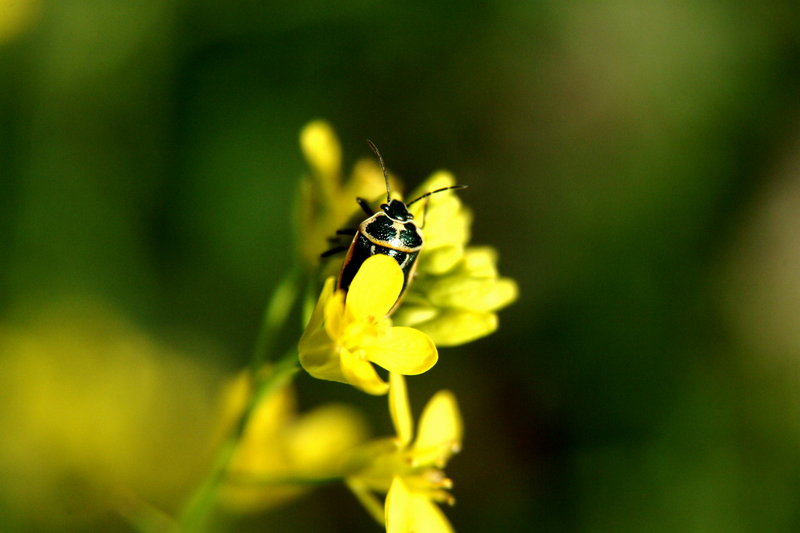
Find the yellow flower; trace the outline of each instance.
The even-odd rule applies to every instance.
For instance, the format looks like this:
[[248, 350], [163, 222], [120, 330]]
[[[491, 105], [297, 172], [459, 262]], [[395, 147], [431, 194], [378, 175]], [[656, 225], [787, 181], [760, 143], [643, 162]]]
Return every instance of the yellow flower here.
[[[363, 448], [362, 467], [348, 479], [348, 485], [358, 498], [378, 521], [385, 524], [388, 533], [447, 533], [453, 530], [437, 503], [453, 504], [454, 500], [448, 490], [453, 486], [442, 470], [452, 455], [460, 450], [463, 432], [461, 419], [455, 398], [449, 391], [439, 391], [427, 404], [420, 419], [417, 438], [413, 440], [413, 426], [404, 377], [391, 373], [390, 411], [397, 435], [396, 439], [376, 441]], [[372, 491], [388, 493], [383, 507], [375, 497]]]
[[376, 372], [373, 363], [392, 372], [408, 375], [420, 374], [430, 369], [438, 359], [437, 348], [428, 336], [411, 327], [393, 327], [391, 319], [386, 316], [399, 296], [403, 282], [403, 274], [395, 260], [388, 256], [378, 254], [366, 260], [355, 277], [347, 293], [334, 290], [334, 278], [328, 279], [299, 344], [299, 361], [308, 373], [317, 378], [348, 383], [368, 393], [378, 395], [387, 393], [388, 385]]
[[[497, 329], [498, 321], [496, 312], [516, 300], [518, 293], [516, 282], [509, 278], [500, 277], [497, 270], [497, 252], [490, 247], [466, 246], [470, 236], [471, 213], [463, 205], [457, 194], [443, 194], [431, 199], [426, 212], [425, 201], [419, 202], [411, 207], [416, 219], [424, 222], [425, 245], [418, 259], [417, 274], [406, 295], [403, 303], [393, 317], [398, 324], [414, 327], [426, 333], [440, 346], [450, 346], [462, 344], [490, 334]], [[456, 184], [453, 178], [448, 172], [437, 172], [416, 191], [413, 198], [427, 191]]]
[[[286, 384], [263, 399], [252, 414], [239, 442], [228, 468], [228, 474], [220, 492], [221, 502], [230, 509], [241, 512], [260, 510], [275, 506], [292, 499], [309, 490], [315, 481], [323, 482], [330, 478], [343, 476], [343, 457], [365, 439], [366, 431], [362, 418], [353, 410], [345, 406], [333, 404], [319, 407], [298, 417], [292, 387]], [[225, 395], [225, 419], [229, 425], [239, 417], [253, 391], [249, 374], [241, 373], [229, 386]]]

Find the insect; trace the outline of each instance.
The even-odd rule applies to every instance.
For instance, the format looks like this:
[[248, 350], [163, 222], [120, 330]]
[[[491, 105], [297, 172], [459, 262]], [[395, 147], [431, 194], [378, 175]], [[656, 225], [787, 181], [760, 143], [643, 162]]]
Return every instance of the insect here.
[[434, 190], [426, 193], [408, 203], [392, 198], [388, 175], [382, 156], [372, 141], [366, 140], [370, 147], [377, 156], [385, 179], [387, 194], [386, 202], [380, 205], [380, 211], [375, 212], [363, 198], [355, 198], [358, 204], [368, 217], [361, 222], [357, 229], [342, 229], [337, 231], [337, 235], [352, 235], [353, 239], [349, 246], [338, 246], [323, 253], [320, 257], [327, 257], [343, 251], [347, 251], [338, 279], [337, 288], [347, 290], [364, 261], [371, 256], [378, 254], [385, 254], [395, 259], [401, 268], [404, 276], [403, 286], [398, 301], [399, 303], [413, 278], [416, 268], [416, 262], [424, 242], [422, 231], [427, 210], [427, 202], [423, 213], [422, 224], [418, 226], [408, 208], [415, 203], [438, 193], [453, 189], [464, 189], [467, 185], [455, 185]]

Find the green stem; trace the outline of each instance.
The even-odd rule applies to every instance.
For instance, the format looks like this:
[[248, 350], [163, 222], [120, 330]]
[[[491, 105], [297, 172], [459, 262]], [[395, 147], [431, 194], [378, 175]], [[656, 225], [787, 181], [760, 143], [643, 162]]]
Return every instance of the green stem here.
[[227, 473], [227, 469], [250, 419], [257, 406], [271, 394], [279, 389], [291, 380], [299, 369], [295, 352], [291, 352], [278, 362], [266, 377], [254, 385], [255, 389], [232, 431], [221, 447], [215, 460], [208, 474], [204, 480], [197, 488], [189, 500], [180, 519], [180, 531], [184, 533], [194, 532], [199, 533], [207, 530], [209, 518], [214, 506], [218, 490]]
[[237, 476], [228, 476], [228, 482], [239, 487], [261, 487], [259, 488], [275, 486], [318, 487], [335, 483], [343, 482], [342, 475], [305, 477], [297, 476], [274, 477], [264, 476], [252, 476], [241, 475]]
[[207, 530], [211, 513], [214, 508], [219, 487], [225, 479], [229, 465], [234, 455], [253, 412], [268, 396], [290, 381], [298, 370], [297, 354], [293, 349], [264, 373], [264, 364], [276, 350], [277, 338], [285, 326], [301, 294], [302, 269], [295, 265], [278, 284], [272, 297], [266, 306], [250, 363], [250, 375], [254, 381], [253, 390], [244, 409], [231, 432], [221, 446], [207, 476], [192, 494], [179, 519], [179, 531], [186, 533], [201, 533]]
[[264, 311], [261, 325], [251, 359], [250, 367], [254, 375], [268, 359], [270, 353], [274, 353], [275, 345], [278, 335], [285, 325], [298, 298], [302, 291], [298, 289], [301, 281], [301, 268], [295, 265], [287, 273], [277, 286], [271, 298]]

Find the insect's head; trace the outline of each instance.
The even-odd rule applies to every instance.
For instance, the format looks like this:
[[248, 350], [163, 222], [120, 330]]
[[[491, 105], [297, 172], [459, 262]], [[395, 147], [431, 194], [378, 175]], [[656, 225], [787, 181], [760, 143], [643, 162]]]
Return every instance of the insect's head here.
[[393, 199], [386, 203], [380, 205], [381, 209], [393, 220], [399, 222], [405, 222], [414, 218], [412, 214], [408, 210], [406, 204], [400, 200]]

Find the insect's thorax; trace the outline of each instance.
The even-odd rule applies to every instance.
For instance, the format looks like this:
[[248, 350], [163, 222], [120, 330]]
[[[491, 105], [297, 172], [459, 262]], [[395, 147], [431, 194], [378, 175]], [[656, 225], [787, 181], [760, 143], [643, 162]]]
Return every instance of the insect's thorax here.
[[423, 244], [423, 236], [420, 229], [413, 220], [401, 221], [394, 220], [383, 212], [378, 212], [362, 222], [359, 227], [359, 232], [374, 244], [406, 252], [412, 252], [419, 251]]

